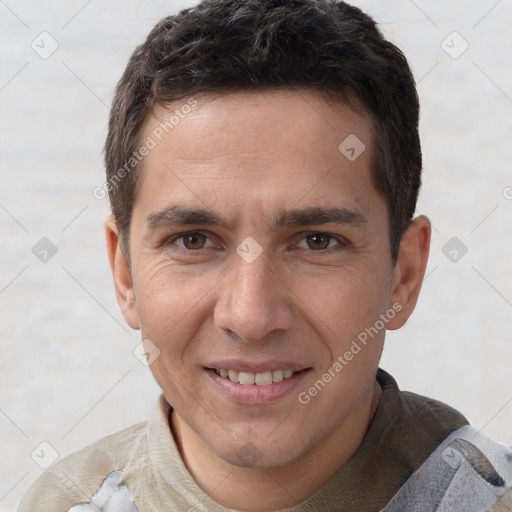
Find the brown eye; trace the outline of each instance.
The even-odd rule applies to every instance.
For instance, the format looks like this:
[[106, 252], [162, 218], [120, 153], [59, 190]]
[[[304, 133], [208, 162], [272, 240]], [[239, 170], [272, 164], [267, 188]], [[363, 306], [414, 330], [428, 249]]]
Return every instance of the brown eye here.
[[183, 240], [183, 246], [188, 249], [194, 250], [201, 249], [205, 246], [207, 240], [206, 236], [200, 233], [191, 233], [184, 235], [180, 238]]
[[324, 250], [328, 248], [332, 239], [330, 235], [320, 233], [316, 233], [307, 236], [306, 241], [309, 248], [315, 250]]

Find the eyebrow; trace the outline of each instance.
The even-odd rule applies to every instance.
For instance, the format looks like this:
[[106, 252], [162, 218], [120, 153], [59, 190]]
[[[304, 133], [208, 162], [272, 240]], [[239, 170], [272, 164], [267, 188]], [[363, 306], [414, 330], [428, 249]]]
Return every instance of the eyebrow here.
[[[357, 226], [368, 225], [368, 220], [358, 211], [345, 208], [332, 208], [310, 207], [302, 209], [292, 209], [281, 213], [273, 219], [270, 225], [272, 229], [290, 226], [319, 225], [330, 223]], [[150, 213], [146, 218], [146, 225], [149, 230], [153, 230], [170, 225], [215, 225], [230, 229], [230, 224], [225, 218], [206, 208], [188, 208], [173, 204], [159, 211]]]
[[303, 209], [293, 209], [282, 213], [273, 224], [275, 227], [299, 225], [318, 225], [330, 223], [342, 224], [358, 226], [368, 224], [367, 219], [358, 211], [345, 208], [333, 208], [311, 207]]
[[218, 225], [227, 228], [228, 224], [225, 219], [209, 209], [203, 208], [186, 208], [173, 204], [159, 211], [149, 214], [146, 218], [146, 224], [149, 230], [154, 230], [164, 226], [175, 224], [182, 225]]

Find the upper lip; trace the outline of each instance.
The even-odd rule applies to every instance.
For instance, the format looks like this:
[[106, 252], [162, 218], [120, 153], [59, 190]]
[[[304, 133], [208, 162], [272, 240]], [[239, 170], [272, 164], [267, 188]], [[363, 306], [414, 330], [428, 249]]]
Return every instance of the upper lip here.
[[276, 360], [270, 360], [257, 362], [253, 362], [245, 360], [233, 359], [223, 359], [209, 363], [204, 367], [212, 369], [221, 369], [242, 371], [256, 373], [262, 373], [268, 371], [285, 370], [300, 371], [310, 367], [306, 365], [290, 361]]

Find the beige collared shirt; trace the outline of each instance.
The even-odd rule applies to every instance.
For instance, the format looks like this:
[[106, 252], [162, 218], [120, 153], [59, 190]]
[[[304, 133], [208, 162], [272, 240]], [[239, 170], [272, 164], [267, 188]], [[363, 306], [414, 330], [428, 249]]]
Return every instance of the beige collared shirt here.
[[[229, 512], [226, 508], [213, 501], [196, 484], [181, 458], [169, 425], [171, 408], [162, 394], [150, 421], [135, 425], [101, 440], [60, 461], [41, 475], [22, 500], [18, 512], [80, 512], [93, 511], [154, 512], [161, 511], [184, 512]], [[389, 502], [403, 484], [449, 434], [467, 423], [466, 419], [455, 410], [439, 402], [410, 393], [399, 391], [394, 379], [380, 369], [377, 378], [383, 390], [379, 406], [362, 444], [350, 461], [324, 486], [304, 502], [285, 512], [378, 512]], [[512, 509], [493, 507], [493, 512]]]

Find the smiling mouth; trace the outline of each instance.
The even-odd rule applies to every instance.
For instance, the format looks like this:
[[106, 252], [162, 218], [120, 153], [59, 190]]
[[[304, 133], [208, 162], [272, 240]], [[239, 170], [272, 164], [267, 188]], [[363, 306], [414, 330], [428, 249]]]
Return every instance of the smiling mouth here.
[[240, 371], [229, 369], [221, 369], [209, 368], [209, 370], [215, 372], [216, 375], [220, 377], [242, 385], [248, 385], [267, 386], [290, 378], [294, 375], [308, 370], [309, 368], [297, 371], [289, 370], [279, 370], [260, 372], [256, 373], [244, 371]]

